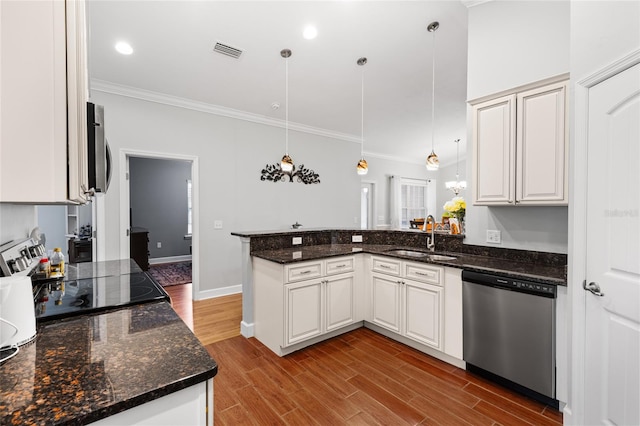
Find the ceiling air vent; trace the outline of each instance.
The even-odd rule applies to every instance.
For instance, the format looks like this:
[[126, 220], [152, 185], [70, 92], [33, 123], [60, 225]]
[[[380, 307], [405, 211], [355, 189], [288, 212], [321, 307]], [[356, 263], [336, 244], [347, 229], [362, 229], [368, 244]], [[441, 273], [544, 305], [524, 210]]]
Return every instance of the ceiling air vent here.
[[241, 49], [235, 48], [217, 41], [214, 48], [214, 51], [234, 58], [238, 59], [241, 55], [243, 52]]

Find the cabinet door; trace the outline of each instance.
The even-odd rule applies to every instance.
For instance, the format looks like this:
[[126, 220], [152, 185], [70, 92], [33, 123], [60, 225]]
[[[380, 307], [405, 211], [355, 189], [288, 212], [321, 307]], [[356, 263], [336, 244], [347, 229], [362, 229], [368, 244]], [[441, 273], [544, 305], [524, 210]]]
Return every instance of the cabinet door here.
[[349, 274], [333, 277], [325, 280], [326, 306], [326, 332], [351, 324], [355, 321], [355, 278], [354, 274]]
[[397, 333], [401, 332], [400, 314], [401, 304], [401, 295], [402, 283], [399, 278], [395, 278], [376, 273], [372, 273], [372, 303], [371, 307], [372, 317], [372, 322], [376, 324], [391, 330]]
[[309, 280], [294, 284], [287, 284], [285, 287], [285, 347], [322, 334], [322, 294], [323, 280]]
[[442, 289], [443, 288], [410, 280], [404, 280], [405, 300], [405, 307], [404, 311], [405, 321], [405, 335], [419, 342], [430, 346], [440, 350], [442, 349], [442, 329], [443, 323], [442, 319], [443, 311], [442, 306], [443, 302], [442, 295]]
[[515, 95], [510, 95], [481, 103], [473, 106], [473, 143], [474, 157], [473, 168], [474, 204], [483, 205], [501, 205], [513, 203], [515, 198], [514, 184], [515, 180], [515, 142], [516, 132]]
[[0, 1], [0, 62], [2, 66], [0, 80], [0, 202], [64, 202], [67, 198], [67, 125], [66, 104], [65, 3], [58, 1]]
[[531, 90], [517, 94], [517, 137], [516, 147], [517, 157], [516, 184], [516, 202], [523, 204], [542, 204], [547, 205], [566, 204], [568, 200], [567, 193], [566, 164], [566, 82], [562, 82]]

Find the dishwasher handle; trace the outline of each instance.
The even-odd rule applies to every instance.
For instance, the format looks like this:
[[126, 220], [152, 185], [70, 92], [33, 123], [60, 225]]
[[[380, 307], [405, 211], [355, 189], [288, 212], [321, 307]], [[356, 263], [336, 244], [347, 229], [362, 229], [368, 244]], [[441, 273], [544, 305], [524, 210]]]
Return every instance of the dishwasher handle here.
[[462, 270], [462, 281], [470, 283], [504, 289], [506, 290], [520, 292], [548, 298], [556, 298], [557, 294], [557, 286], [552, 284], [542, 283], [504, 276], [467, 270]]

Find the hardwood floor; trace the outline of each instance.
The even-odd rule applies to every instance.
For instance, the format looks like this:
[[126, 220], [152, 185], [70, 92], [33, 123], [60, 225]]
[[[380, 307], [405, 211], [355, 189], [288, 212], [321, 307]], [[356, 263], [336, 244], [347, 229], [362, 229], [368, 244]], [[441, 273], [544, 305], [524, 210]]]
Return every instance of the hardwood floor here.
[[195, 320], [195, 333], [218, 363], [220, 369], [215, 379], [214, 404], [215, 425], [257, 425], [272, 424], [295, 425], [402, 425], [406, 424], [463, 425], [562, 425], [562, 415], [556, 410], [524, 397], [456, 367], [428, 356], [367, 329], [362, 328], [280, 358], [254, 338], [246, 339], [238, 334], [241, 311], [241, 295], [235, 295], [195, 302], [192, 310], [182, 292], [190, 295], [191, 289], [168, 288], [176, 311], [193, 330]]

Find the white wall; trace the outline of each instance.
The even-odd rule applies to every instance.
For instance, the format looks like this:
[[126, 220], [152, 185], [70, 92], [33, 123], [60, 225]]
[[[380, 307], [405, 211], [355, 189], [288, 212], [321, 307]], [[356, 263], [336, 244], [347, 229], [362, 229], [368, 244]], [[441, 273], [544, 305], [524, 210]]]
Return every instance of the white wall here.
[[0, 203], [0, 245], [13, 240], [29, 237], [31, 231], [37, 224], [35, 206], [27, 205], [17, 205], [4, 203]]
[[[437, 212], [436, 220], [439, 222], [444, 211], [443, 207], [446, 202], [449, 201], [456, 196], [452, 191], [446, 189], [445, 184], [448, 181], [456, 181], [456, 164], [451, 164], [445, 167], [441, 167], [439, 171], [438, 185], [437, 200], [436, 204]], [[464, 181], [466, 180], [466, 159], [461, 157], [458, 168], [459, 180]], [[458, 196], [463, 197], [469, 204], [471, 201], [471, 189], [469, 183], [468, 184], [469, 188], [460, 192]]]
[[37, 207], [37, 220], [41, 233], [45, 234], [46, 240], [45, 246], [48, 250], [52, 250], [57, 247], [61, 248], [68, 260], [68, 245], [66, 236], [66, 224], [67, 220], [66, 213], [66, 207], [58, 205], [41, 205]]
[[[550, 77], [570, 72], [570, 1], [492, 1], [469, 8], [468, 89], [467, 93], [470, 100]], [[486, 229], [500, 230], [502, 234], [502, 247], [561, 253], [567, 253], [568, 208], [564, 207], [494, 207], [474, 206], [468, 202], [465, 244], [486, 245]], [[468, 111], [468, 140], [471, 140], [471, 107]], [[472, 144], [467, 145], [467, 158], [472, 158]], [[471, 177], [471, 161], [467, 161], [467, 175]]]
[[[199, 158], [199, 174], [200, 230], [194, 229], [200, 235], [200, 292], [241, 284], [240, 257], [240, 239], [229, 234], [233, 231], [285, 229], [297, 221], [306, 228], [321, 227], [360, 227], [354, 220], [360, 218], [360, 178], [354, 171], [361, 150], [358, 144], [310, 134], [291, 132], [289, 152], [298, 166], [302, 163], [320, 174], [321, 184], [277, 183], [260, 181], [260, 173], [264, 165], [278, 163], [284, 152], [284, 129], [278, 128], [106, 93], [93, 90], [92, 101], [105, 105], [105, 128], [114, 159], [114, 175], [111, 186], [105, 197], [106, 222], [106, 260], [120, 258], [120, 234], [126, 231], [127, 224], [120, 224], [120, 196], [119, 177], [123, 172], [119, 159], [121, 149], [194, 156]], [[217, 231], [213, 226], [214, 219], [223, 221], [223, 229]]]

